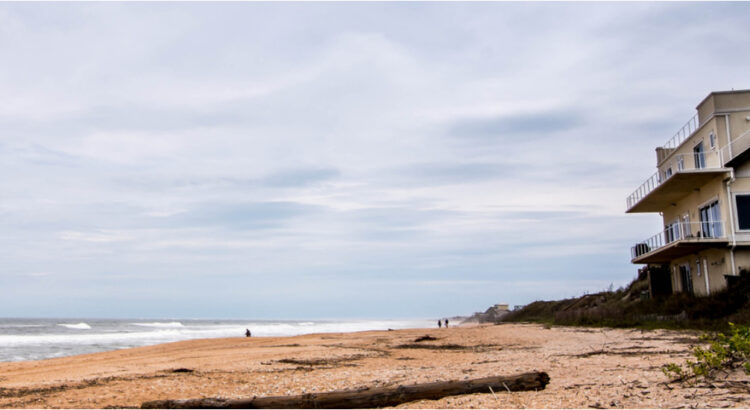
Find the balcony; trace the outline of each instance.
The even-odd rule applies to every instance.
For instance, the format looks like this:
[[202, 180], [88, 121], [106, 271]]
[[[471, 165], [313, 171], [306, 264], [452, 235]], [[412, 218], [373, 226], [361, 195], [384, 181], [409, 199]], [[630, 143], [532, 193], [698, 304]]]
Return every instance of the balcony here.
[[670, 205], [675, 203], [719, 175], [729, 172], [730, 168], [724, 168], [722, 158], [721, 150], [672, 155], [661, 165], [660, 169], [643, 183], [626, 199], [627, 213], [650, 212], [660, 212]]
[[687, 223], [683, 222], [671, 224], [663, 231], [637, 244], [631, 248], [632, 263], [668, 263], [674, 259], [699, 252], [706, 249], [725, 246], [729, 245], [724, 221], [707, 221], [701, 222]]

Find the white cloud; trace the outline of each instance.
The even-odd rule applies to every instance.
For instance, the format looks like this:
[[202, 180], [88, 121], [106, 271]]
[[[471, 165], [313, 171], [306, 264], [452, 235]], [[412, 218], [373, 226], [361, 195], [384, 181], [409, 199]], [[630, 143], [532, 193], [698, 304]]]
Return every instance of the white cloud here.
[[132, 239], [132, 237], [123, 232], [117, 231], [100, 230], [92, 232], [68, 231], [60, 232], [58, 236], [61, 239], [67, 241], [73, 241], [94, 242], [99, 243], [120, 242], [130, 240]]

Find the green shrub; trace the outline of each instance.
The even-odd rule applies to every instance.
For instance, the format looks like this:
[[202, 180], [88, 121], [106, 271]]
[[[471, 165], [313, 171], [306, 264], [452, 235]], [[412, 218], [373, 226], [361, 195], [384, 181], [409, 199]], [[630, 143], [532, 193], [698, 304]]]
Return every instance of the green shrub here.
[[711, 378], [718, 371], [735, 369], [741, 366], [750, 376], [750, 328], [729, 323], [730, 333], [729, 337], [721, 332], [711, 335], [705, 334], [700, 338], [709, 343], [708, 349], [698, 346], [693, 348], [693, 355], [696, 361], [686, 360], [686, 369], [675, 363], [670, 363], [661, 368], [668, 377], [675, 377], [680, 380], [693, 377]]

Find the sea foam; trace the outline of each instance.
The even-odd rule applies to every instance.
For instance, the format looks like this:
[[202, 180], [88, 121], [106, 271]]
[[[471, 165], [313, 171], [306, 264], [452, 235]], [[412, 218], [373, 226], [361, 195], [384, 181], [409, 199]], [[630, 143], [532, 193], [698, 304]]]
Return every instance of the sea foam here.
[[90, 325], [84, 322], [79, 322], [81, 323], [73, 324], [58, 324], [58, 326], [66, 327], [67, 328], [71, 329], [84, 330], [91, 329]]
[[145, 327], [164, 328], [180, 328], [185, 326], [180, 322], [175, 321], [173, 322], [159, 322], [137, 323], [131, 323], [132, 325]]

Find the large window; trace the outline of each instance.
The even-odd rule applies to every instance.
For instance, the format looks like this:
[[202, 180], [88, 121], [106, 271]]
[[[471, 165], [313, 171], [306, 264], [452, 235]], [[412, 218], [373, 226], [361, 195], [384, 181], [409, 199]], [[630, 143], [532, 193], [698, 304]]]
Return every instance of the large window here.
[[694, 154], [695, 168], [700, 169], [705, 168], [706, 164], [704, 150], [703, 141], [701, 141], [693, 148]]
[[719, 205], [718, 201], [715, 201], [699, 210], [703, 237], [713, 238], [722, 237], [723, 235], [722, 223], [721, 222]]
[[750, 194], [745, 194], [739, 195], [739, 193], [736, 197], [736, 205], [738, 221], [738, 226], [740, 230], [750, 230]]

